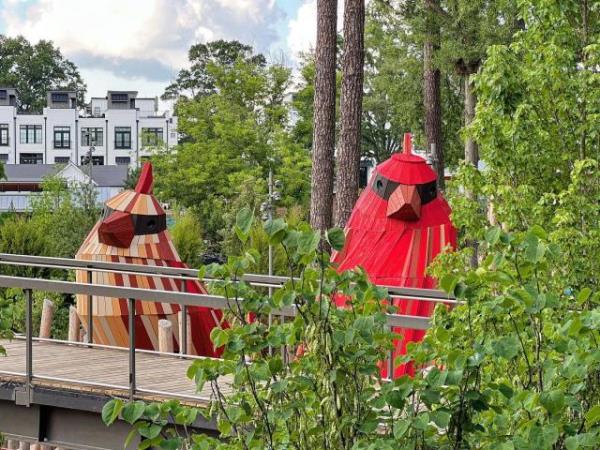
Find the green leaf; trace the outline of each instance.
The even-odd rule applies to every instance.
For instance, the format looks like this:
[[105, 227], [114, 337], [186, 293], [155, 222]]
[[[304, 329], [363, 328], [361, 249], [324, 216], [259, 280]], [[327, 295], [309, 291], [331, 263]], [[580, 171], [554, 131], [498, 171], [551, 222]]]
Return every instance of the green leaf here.
[[441, 410], [437, 410], [430, 413], [430, 416], [433, 421], [437, 426], [441, 428], [445, 428], [447, 427], [449, 423], [451, 418], [451, 414], [449, 412]]
[[108, 426], [112, 424], [118, 417], [120, 413], [123, 408], [123, 401], [119, 399], [113, 399], [104, 405], [103, 407], [101, 416], [104, 423]]
[[393, 433], [395, 438], [398, 439], [402, 438], [404, 436], [410, 425], [410, 421], [404, 419], [400, 419], [394, 422], [394, 426]]
[[458, 278], [455, 276], [451, 274], [445, 274], [440, 281], [440, 288], [449, 294], [453, 294], [455, 288], [458, 282]]
[[236, 218], [236, 222], [235, 231], [241, 241], [244, 242], [247, 240], [252, 224], [253, 220], [253, 212], [249, 207], [245, 207], [238, 211]]
[[149, 423], [139, 428], [139, 434], [143, 437], [150, 440], [156, 438], [160, 433], [162, 429], [161, 425], [155, 424], [151, 424]]
[[228, 343], [229, 338], [229, 335], [226, 330], [220, 329], [222, 328], [214, 327], [210, 334], [211, 340], [216, 348], [219, 348]]
[[123, 420], [124, 420], [130, 424], [134, 423], [141, 418], [144, 412], [146, 407], [145, 403], [140, 401], [129, 403], [122, 409], [122, 416]]
[[591, 288], [586, 287], [581, 290], [578, 294], [576, 298], [577, 303], [581, 305], [582, 304], [586, 302], [589, 298], [592, 292]]
[[563, 409], [565, 404], [565, 400], [564, 393], [559, 390], [552, 390], [554, 391], [544, 392], [540, 394], [540, 401], [546, 410], [552, 414], [560, 413]]
[[318, 232], [308, 231], [301, 234], [298, 239], [298, 253], [301, 255], [305, 255], [314, 252], [317, 248], [320, 241], [320, 236]]
[[405, 401], [405, 397], [401, 391], [395, 390], [391, 390], [386, 396], [386, 402], [391, 406], [395, 408], [400, 410], [404, 407]]
[[501, 233], [501, 229], [498, 227], [492, 227], [487, 230], [485, 235], [485, 239], [487, 243], [488, 243], [490, 247], [495, 245], [499, 240]]
[[586, 426], [588, 429], [600, 422], [600, 405], [597, 405], [593, 407], [585, 414], [585, 420]]
[[341, 251], [345, 244], [345, 236], [344, 231], [340, 228], [336, 227], [328, 230], [326, 234], [326, 238], [328, 243], [330, 244], [331, 248], [337, 251]]
[[520, 350], [520, 344], [518, 340], [515, 336], [506, 336], [499, 339], [492, 343], [492, 347], [496, 355], [509, 360], [517, 356]]

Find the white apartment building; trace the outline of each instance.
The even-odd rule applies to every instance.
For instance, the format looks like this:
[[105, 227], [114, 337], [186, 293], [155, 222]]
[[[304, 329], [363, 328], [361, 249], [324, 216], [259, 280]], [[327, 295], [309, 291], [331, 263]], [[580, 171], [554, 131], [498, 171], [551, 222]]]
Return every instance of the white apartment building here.
[[52, 91], [48, 93], [47, 105], [41, 114], [30, 114], [19, 111], [19, 93], [15, 88], [0, 88], [0, 160], [5, 164], [66, 164], [71, 162], [76, 165], [85, 164], [92, 146], [92, 160], [94, 165], [127, 165], [134, 168], [150, 155], [152, 148], [166, 145], [170, 147], [178, 143], [177, 118], [168, 113], [158, 114], [158, 100], [154, 98], [138, 98], [136, 91], [108, 91], [106, 97], [92, 97], [90, 104], [80, 111], [76, 101], [76, 93], [72, 91]]

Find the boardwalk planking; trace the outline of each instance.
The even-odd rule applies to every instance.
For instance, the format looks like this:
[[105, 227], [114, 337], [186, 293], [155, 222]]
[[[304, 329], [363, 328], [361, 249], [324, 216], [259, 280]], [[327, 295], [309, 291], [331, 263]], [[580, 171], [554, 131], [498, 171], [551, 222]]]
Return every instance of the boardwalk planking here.
[[[127, 350], [82, 347], [56, 342], [33, 342], [33, 386], [57, 388], [113, 396], [126, 396], [128, 392], [128, 354]], [[184, 402], [204, 406], [211, 394], [210, 385], [206, 384], [201, 392], [196, 392], [195, 384], [187, 378], [186, 372], [192, 360], [175, 356], [136, 352], [136, 380], [138, 388], [162, 392], [166, 394], [137, 393], [136, 398], [152, 401], [174, 398], [185, 396]], [[0, 357], [0, 381], [24, 381], [24, 376], [7, 374], [6, 372], [25, 374], [25, 358], [26, 344], [24, 340], [3, 341], [0, 343], [6, 350], [8, 356]], [[123, 386], [119, 389], [86, 384], [84, 383], [99, 383]], [[54, 381], [36, 377], [36, 375], [67, 379], [72, 381]], [[222, 380], [223, 391], [230, 391], [228, 380]]]

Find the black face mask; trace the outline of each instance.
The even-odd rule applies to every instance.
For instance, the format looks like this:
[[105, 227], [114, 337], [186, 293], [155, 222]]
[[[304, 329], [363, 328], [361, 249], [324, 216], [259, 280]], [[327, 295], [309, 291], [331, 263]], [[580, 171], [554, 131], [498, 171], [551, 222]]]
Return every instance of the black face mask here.
[[[131, 214], [134, 225], [135, 235], [155, 234], [160, 232], [166, 230], [166, 215], [151, 215]], [[115, 210], [112, 209], [105, 206], [103, 213], [103, 220], [109, 217]]]
[[[386, 178], [380, 174], [378, 172], [371, 185], [372, 190], [382, 199], [387, 200], [401, 183], [396, 182]], [[435, 180], [428, 183], [420, 184], [416, 185], [417, 190], [421, 200], [421, 205], [425, 205], [433, 200], [437, 197], [437, 181]]]

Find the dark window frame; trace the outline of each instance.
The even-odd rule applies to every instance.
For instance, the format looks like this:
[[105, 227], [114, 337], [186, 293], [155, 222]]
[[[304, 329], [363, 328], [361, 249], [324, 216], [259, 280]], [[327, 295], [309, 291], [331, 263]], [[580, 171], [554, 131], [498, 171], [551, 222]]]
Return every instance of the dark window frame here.
[[51, 101], [54, 103], [69, 103], [69, 95], [66, 93], [51, 93]]
[[131, 127], [115, 127], [114, 131], [115, 135], [115, 142], [114, 140], [115, 149], [132, 149], [131, 136]]
[[[42, 144], [42, 125], [28, 124], [21, 124], [19, 131], [20, 140], [20, 144]], [[23, 134], [23, 130], [25, 130], [25, 140], [23, 140], [24, 135]], [[35, 139], [39, 136], [39, 141]]]
[[21, 153], [19, 156], [19, 163], [22, 164], [43, 164], [43, 154], [41, 153]]
[[[90, 139], [93, 143], [91, 145], [96, 146], [103, 146], [104, 136], [104, 129], [100, 127], [86, 127], [81, 129], [81, 146], [90, 146]], [[90, 135], [86, 135], [87, 132]]]
[[131, 163], [131, 157], [125, 156], [116, 156], [115, 159], [115, 164], [118, 165], [130, 165]]
[[57, 164], [68, 164], [70, 160], [70, 157], [58, 156], [54, 158], [54, 163]]
[[161, 127], [143, 127], [142, 130], [142, 146], [155, 146], [164, 144], [164, 129]]
[[[98, 155], [92, 155], [92, 165], [95, 166], [104, 165], [104, 156]], [[80, 159], [81, 161], [81, 165], [87, 165], [88, 163], [88, 155], [82, 155]]]
[[129, 95], [127, 94], [118, 93], [114, 93], [112, 94], [111, 95], [111, 102], [114, 103], [128, 103], [129, 101]]
[[4, 163], [7, 163], [9, 159], [9, 155], [4, 153], [1, 153], [0, 156], [0, 161]]
[[9, 137], [9, 133], [10, 127], [9, 129], [9, 124], [0, 124], [0, 146], [9, 146], [9, 141], [10, 141]]
[[3, 90], [5, 89], [1, 90], [0, 91], [0, 100], [6, 100], [8, 98], [8, 94], [7, 90]]
[[71, 126], [54, 126], [53, 133], [53, 145], [55, 149], [71, 149], [71, 138], [70, 140], [71, 132]]

